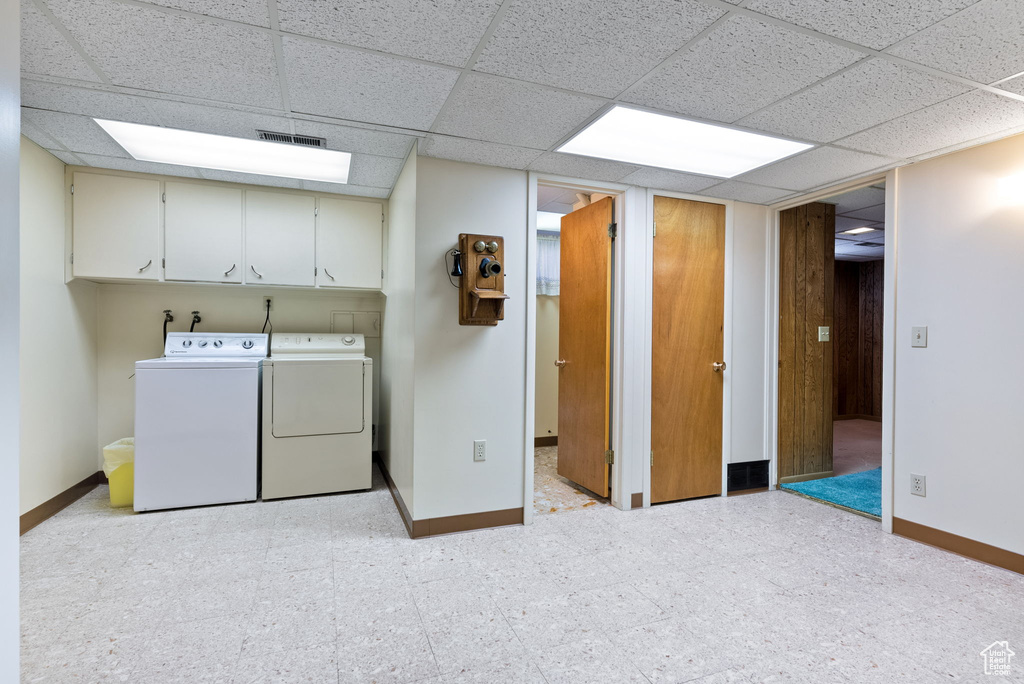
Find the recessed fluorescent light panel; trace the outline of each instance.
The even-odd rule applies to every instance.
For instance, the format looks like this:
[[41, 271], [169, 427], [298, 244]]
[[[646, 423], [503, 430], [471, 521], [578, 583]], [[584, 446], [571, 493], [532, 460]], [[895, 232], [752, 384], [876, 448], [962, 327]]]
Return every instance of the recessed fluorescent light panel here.
[[712, 176], [729, 178], [808, 149], [813, 145], [620, 106], [616, 106], [588, 126], [556, 151]]
[[348, 183], [351, 153], [285, 144], [252, 140], [161, 127], [95, 119], [98, 124], [136, 160], [270, 176], [336, 183]]
[[876, 229], [869, 227], [859, 227], [851, 230], [843, 231], [843, 234], [849, 234], [854, 235], [867, 233], [876, 231]]

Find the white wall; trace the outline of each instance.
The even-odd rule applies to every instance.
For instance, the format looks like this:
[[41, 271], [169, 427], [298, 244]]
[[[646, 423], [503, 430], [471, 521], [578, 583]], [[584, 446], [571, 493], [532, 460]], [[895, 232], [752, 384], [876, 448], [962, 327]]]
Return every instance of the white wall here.
[[[380, 311], [382, 302], [378, 294], [355, 295], [328, 291], [276, 288], [264, 291], [257, 288], [236, 286], [156, 284], [108, 284], [98, 286], [98, 447], [134, 433], [134, 363], [138, 360], [159, 357], [163, 353], [162, 326], [164, 309], [172, 309], [175, 320], [168, 327], [168, 331], [187, 331], [191, 324], [191, 311], [200, 310], [202, 319], [196, 330], [206, 332], [260, 332], [265, 316], [262, 295], [272, 295], [274, 300], [271, 318], [275, 332], [330, 332], [332, 311]], [[368, 355], [374, 358], [375, 374], [382, 364], [379, 341], [371, 338], [367, 342]]]
[[0, 0], [0, 358], [8, 360], [8, 368], [0, 387], [0, 468], [5, 475], [0, 480], [0, 681], [14, 682], [19, 680], [20, 631], [19, 626], [18, 484], [19, 452], [19, 387], [16, 361], [19, 351], [19, 193], [20, 77], [20, 12], [17, 0]]
[[[417, 161], [415, 331], [415, 493], [414, 519], [421, 519], [522, 507], [525, 404], [526, 293], [528, 273], [526, 263], [527, 213], [527, 174], [523, 172], [422, 157]], [[458, 322], [458, 294], [444, 273], [444, 253], [455, 245], [461, 232], [504, 236], [506, 304], [504, 318], [497, 326], [460, 326]], [[473, 462], [473, 440], [487, 439], [487, 461]], [[392, 239], [389, 247], [392, 254], [400, 248]]]
[[535, 407], [535, 438], [558, 436], [558, 368], [553, 365], [558, 356], [559, 296], [538, 295], [536, 299], [536, 330]]
[[379, 453], [410, 512], [414, 504], [413, 475], [413, 448], [415, 332], [416, 216], [417, 184], [417, 157], [414, 145], [390, 197], [390, 218], [388, 226], [384, 290], [386, 298], [383, 327], [383, 348]]
[[89, 282], [64, 282], [65, 218], [64, 163], [23, 137], [21, 145], [20, 225], [21, 229], [21, 405], [20, 510], [23, 514], [97, 472], [97, 351], [96, 344], [97, 286]]
[[[1020, 502], [1020, 484], [1024, 479], [1024, 459], [1020, 429], [1024, 381], [1024, 316], [1020, 315], [1024, 292], [1024, 136], [1018, 136], [899, 169], [897, 176], [897, 266], [895, 371], [894, 516], [1024, 554], [1024, 514]], [[928, 348], [911, 348], [911, 326], [928, 326]], [[910, 473], [927, 476], [927, 497], [910, 495]], [[999, 196], [1000, 181], [1016, 175], [1018, 189], [1010, 196]]]
[[768, 459], [771, 455], [765, 453], [765, 422], [766, 314], [768, 302], [766, 291], [769, 209], [764, 206], [736, 202], [733, 206], [731, 285], [731, 314], [732, 328], [730, 361], [726, 376], [731, 385], [730, 397], [732, 417], [728, 453], [725, 460], [732, 463]]

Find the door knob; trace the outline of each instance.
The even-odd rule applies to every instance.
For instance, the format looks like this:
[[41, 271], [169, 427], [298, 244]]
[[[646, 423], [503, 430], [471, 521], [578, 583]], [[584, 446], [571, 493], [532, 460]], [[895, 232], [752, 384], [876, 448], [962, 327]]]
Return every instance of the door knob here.
[[714, 362], [713, 365], [713, 371], [717, 373], [724, 371], [727, 367], [725, 362]]
[[565, 366], [567, 362], [563, 359], [559, 359], [554, 362], [554, 366], [561, 368]]

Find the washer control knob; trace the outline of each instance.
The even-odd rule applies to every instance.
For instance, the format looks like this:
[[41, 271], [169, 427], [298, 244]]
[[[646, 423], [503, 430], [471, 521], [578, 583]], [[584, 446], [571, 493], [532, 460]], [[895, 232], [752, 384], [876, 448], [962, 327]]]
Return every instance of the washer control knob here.
[[190, 348], [193, 344], [192, 340], [188, 339], [186, 339], [182, 341], [182, 346], [185, 348]]
[[356, 339], [352, 336], [347, 336], [342, 339], [343, 344], [347, 346], [350, 346], [354, 344], [355, 340]]
[[249, 349], [253, 348], [254, 344], [255, 343], [251, 340], [244, 340], [242, 343], [242, 347], [245, 349]]
[[215, 348], [221, 348], [223, 345], [223, 341], [221, 340], [216, 340], [212, 343]]
[[200, 340], [198, 343], [198, 347], [203, 348], [204, 348], [208, 345], [208, 341], [206, 340]]

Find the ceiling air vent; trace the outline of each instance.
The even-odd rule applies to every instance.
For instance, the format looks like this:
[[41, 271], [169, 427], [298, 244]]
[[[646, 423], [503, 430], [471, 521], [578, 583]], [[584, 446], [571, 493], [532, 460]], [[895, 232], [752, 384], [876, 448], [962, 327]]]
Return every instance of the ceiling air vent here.
[[322, 138], [261, 130], [257, 130], [258, 139], [268, 141], [311, 147], [326, 148], [326, 139]]

